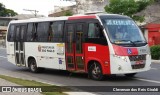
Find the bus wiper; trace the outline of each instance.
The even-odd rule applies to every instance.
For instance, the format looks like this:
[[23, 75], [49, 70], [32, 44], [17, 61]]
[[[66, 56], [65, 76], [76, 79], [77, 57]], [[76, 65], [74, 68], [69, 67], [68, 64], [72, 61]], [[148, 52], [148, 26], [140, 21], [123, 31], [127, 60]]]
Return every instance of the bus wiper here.
[[129, 40], [118, 40], [114, 42], [128, 42], [135, 43], [133, 41]]
[[143, 42], [140, 40], [136, 40], [138, 41], [133, 41], [136, 42]]
[[138, 42], [147, 43], [146, 41], [138, 40], [133, 42], [136, 43], [140, 43]]

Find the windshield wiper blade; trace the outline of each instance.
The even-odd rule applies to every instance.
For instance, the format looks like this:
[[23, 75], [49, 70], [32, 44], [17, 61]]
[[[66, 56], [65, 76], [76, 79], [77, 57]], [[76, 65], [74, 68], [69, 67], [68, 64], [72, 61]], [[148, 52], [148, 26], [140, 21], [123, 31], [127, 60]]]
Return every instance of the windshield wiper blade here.
[[147, 43], [146, 41], [138, 40], [133, 42], [136, 43], [140, 43], [138, 42]]
[[133, 41], [129, 40], [118, 40], [114, 42], [128, 42], [135, 43]]

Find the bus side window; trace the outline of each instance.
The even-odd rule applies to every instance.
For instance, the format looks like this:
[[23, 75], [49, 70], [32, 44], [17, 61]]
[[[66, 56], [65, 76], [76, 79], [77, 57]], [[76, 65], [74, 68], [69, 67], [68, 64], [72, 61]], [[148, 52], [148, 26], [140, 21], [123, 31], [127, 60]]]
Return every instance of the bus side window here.
[[38, 23], [35, 23], [33, 26], [32, 32], [32, 36], [31, 41], [37, 41], [38, 39], [37, 31]]
[[42, 23], [38, 23], [37, 33], [38, 35], [37, 34], [38, 38], [38, 41], [41, 42], [47, 42], [48, 38], [48, 31], [47, 33], [49, 26], [49, 22], [40, 22]]
[[29, 23], [28, 25], [27, 32], [27, 41], [32, 41], [33, 40], [32, 37], [33, 27], [33, 23]]
[[88, 38], [103, 38], [104, 37], [101, 29], [100, 30], [100, 25], [97, 23], [89, 23], [88, 32]]
[[53, 24], [51, 23], [50, 23], [48, 31], [48, 40], [49, 42], [53, 41], [53, 33], [52, 30], [53, 32], [51, 25]]
[[63, 40], [63, 22], [50, 22], [49, 29], [48, 28], [48, 33], [49, 37], [48, 35], [48, 41], [51, 42], [49, 41], [58, 42], [62, 42]]
[[9, 42], [13, 42], [14, 40], [14, 33], [15, 25], [10, 25], [8, 33], [7, 39]]

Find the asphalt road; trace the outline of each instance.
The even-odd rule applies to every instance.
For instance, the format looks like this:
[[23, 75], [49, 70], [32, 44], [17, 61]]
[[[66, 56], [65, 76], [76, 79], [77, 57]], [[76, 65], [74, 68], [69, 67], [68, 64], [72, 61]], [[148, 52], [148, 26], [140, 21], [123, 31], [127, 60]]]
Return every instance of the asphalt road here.
[[[78, 88], [82, 90], [86, 90], [86, 88], [91, 89], [95, 89], [94, 92], [90, 92], [92, 93], [100, 95], [160, 95], [160, 92], [105, 92], [106, 91], [98, 92], [100, 91], [104, 88], [101, 87], [103, 87], [107, 88], [107, 86], [116, 86], [114, 87], [123, 86], [132, 86], [130, 87], [139, 86], [160, 86], [160, 63], [154, 63], [151, 65], [152, 67], [150, 71], [139, 73], [133, 78], [129, 78], [124, 76], [125, 75], [110, 76], [106, 76], [105, 80], [103, 81], [95, 81], [87, 78], [87, 74], [71, 74], [65, 71], [50, 70], [48, 69], [43, 72], [44, 73], [37, 74], [31, 73], [27, 68], [19, 67], [15, 66], [7, 61], [6, 54], [6, 50], [4, 49], [0, 49], [0, 74], [2, 74], [17, 77], [21, 78], [26, 79], [34, 80], [43, 82], [50, 83], [58, 85], [73, 86], [77, 86], [76, 88]], [[79, 86], [84, 86], [84, 88], [80, 87]], [[95, 88], [92, 86], [96, 86]], [[160, 91], [160, 89], [158, 90]], [[88, 86], [90, 87], [87, 87]]]

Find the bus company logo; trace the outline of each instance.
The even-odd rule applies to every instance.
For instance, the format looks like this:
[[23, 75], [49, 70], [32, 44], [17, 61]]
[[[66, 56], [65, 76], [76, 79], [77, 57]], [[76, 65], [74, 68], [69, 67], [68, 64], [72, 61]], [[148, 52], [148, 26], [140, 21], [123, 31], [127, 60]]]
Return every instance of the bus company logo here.
[[41, 52], [42, 48], [40, 44], [38, 47], [38, 51]]
[[127, 49], [128, 54], [132, 54], [132, 53], [131, 49]]

